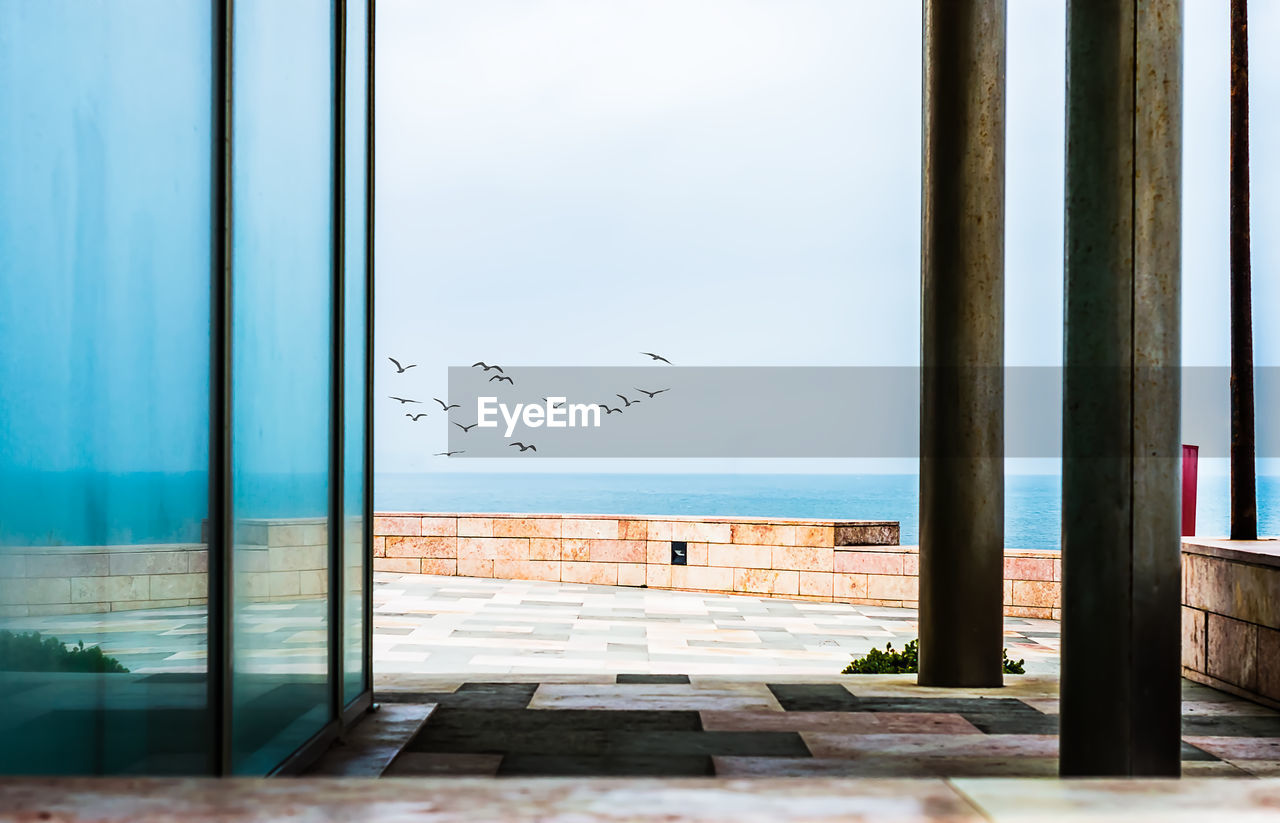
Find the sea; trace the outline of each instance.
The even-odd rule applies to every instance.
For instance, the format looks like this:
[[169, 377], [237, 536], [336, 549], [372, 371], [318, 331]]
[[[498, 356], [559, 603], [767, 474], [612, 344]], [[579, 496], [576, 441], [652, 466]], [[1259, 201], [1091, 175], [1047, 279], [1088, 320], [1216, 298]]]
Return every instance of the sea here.
[[[912, 474], [672, 474], [470, 473], [378, 474], [375, 479], [375, 511], [488, 512], [780, 517], [895, 520], [901, 523], [901, 541], [906, 544], [918, 543], [918, 476]], [[200, 541], [208, 500], [205, 474], [117, 474], [70, 472], [0, 476], [0, 546], [141, 544]], [[1011, 549], [1053, 549], [1059, 547], [1061, 480], [1058, 475], [1011, 474], [1006, 476], [1005, 543]], [[323, 517], [329, 501], [324, 477], [238, 477], [234, 502], [236, 517]], [[1228, 477], [1201, 474], [1198, 492], [1196, 533], [1205, 537], [1228, 534]], [[1280, 536], [1280, 476], [1258, 477], [1259, 533]]]
[[[918, 543], [918, 475], [912, 474], [509, 474], [465, 473], [439, 474], [387, 474], [376, 476], [375, 507], [381, 511], [405, 511], [689, 515], [897, 520], [901, 523], [901, 542], [909, 545]], [[1059, 549], [1061, 530], [1061, 476], [1054, 474], [1011, 474], [1006, 476], [1005, 542], [1008, 549]], [[1227, 476], [1200, 476], [1197, 492], [1197, 535], [1222, 536], [1229, 532], [1229, 480]], [[1259, 533], [1280, 535], [1280, 476], [1258, 477]]]

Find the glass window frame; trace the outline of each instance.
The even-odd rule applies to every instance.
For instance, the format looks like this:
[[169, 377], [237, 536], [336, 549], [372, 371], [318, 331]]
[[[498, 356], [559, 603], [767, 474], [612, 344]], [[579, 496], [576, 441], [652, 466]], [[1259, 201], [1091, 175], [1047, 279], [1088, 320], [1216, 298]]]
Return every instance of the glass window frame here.
[[[306, 742], [267, 774], [299, 774], [372, 706], [372, 653], [373, 433], [372, 400], [374, 295], [373, 188], [374, 154], [374, 57], [376, 0], [332, 0], [332, 186], [331, 284], [329, 476], [329, 541], [328, 658], [329, 720]], [[231, 330], [233, 299], [233, 101], [235, 0], [213, 0], [214, 76], [212, 95], [215, 144], [212, 148], [215, 250], [211, 260], [212, 316], [210, 386], [210, 528], [208, 679], [211, 730], [210, 773], [221, 776], [233, 775], [232, 717], [233, 615], [231, 605], [233, 583], [232, 408]], [[345, 289], [365, 289], [364, 345], [363, 544], [362, 582], [364, 679], [362, 692], [344, 702], [343, 638], [345, 612], [344, 513], [344, 473]], [[365, 117], [364, 277], [348, 278], [345, 265], [346, 67], [347, 48], [353, 45], [363, 49], [365, 62], [365, 111], [351, 114]], [[365, 43], [349, 45], [347, 35], [348, 2], [365, 3]]]

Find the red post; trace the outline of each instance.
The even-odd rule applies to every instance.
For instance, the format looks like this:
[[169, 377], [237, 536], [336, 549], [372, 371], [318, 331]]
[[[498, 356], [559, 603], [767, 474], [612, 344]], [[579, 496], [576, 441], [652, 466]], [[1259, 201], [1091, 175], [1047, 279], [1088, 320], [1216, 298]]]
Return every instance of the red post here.
[[1182, 449], [1182, 520], [1181, 535], [1186, 536], [1194, 536], [1196, 527], [1197, 473], [1198, 469], [1198, 446], [1183, 444]]

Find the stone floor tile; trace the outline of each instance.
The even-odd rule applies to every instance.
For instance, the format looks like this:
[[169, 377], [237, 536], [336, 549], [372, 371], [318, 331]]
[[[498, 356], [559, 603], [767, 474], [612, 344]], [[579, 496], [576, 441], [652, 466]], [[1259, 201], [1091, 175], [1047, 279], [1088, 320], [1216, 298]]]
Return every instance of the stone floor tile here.
[[1057, 699], [1059, 692], [1059, 678], [1055, 675], [1005, 675], [1003, 687], [986, 689], [934, 687], [924, 687], [916, 685], [916, 675], [912, 674], [896, 675], [853, 675], [845, 677], [842, 681], [851, 693], [859, 697], [915, 697], [972, 699], [980, 696], [1005, 699]]
[[1037, 777], [1056, 776], [1058, 767], [1057, 758], [1029, 757], [979, 757], [967, 756], [887, 756], [861, 759], [740, 757], [726, 756], [712, 758], [718, 777], [750, 777], [761, 779], [772, 777], [844, 777], [848, 778], [895, 777], [910, 774], [917, 778], [936, 777]]
[[1280, 777], [1280, 760], [1250, 759], [1228, 759], [1227, 762], [1252, 775], [1259, 777]]
[[768, 687], [784, 711], [828, 712], [859, 711], [860, 701], [841, 685], [833, 683], [821, 684], [806, 683], [788, 684], [769, 683]]
[[491, 777], [496, 775], [502, 759], [501, 754], [482, 754], [453, 752], [441, 753], [404, 751], [393, 761], [383, 774], [384, 777], [474, 776]]
[[1021, 698], [1021, 702], [1042, 713], [1048, 715], [1056, 715], [1060, 714], [1060, 700], [1056, 698]]
[[1184, 733], [1184, 741], [1221, 759], [1230, 761], [1245, 760], [1280, 760], [1280, 739], [1236, 736], [1224, 737], [1194, 736]]
[[800, 735], [794, 732], [760, 731], [637, 731], [621, 733], [610, 733], [607, 748], [608, 755], [748, 755], [790, 757], [809, 757], [810, 753]]
[[380, 777], [408, 742], [415, 737], [437, 708], [437, 704], [418, 704], [402, 703], [383, 705], [378, 711], [369, 713], [337, 742], [308, 770], [307, 774], [322, 776]]
[[710, 755], [688, 755], [614, 754], [602, 756], [577, 756], [569, 754], [537, 755], [517, 755], [505, 756], [498, 772], [499, 776], [580, 777], [706, 777], [714, 774]]
[[487, 709], [523, 709], [538, 687], [537, 683], [463, 683], [453, 692], [404, 692], [376, 691], [377, 700], [389, 703], [435, 703], [446, 707]]
[[1227, 761], [1219, 760], [1184, 760], [1181, 765], [1181, 776], [1186, 777], [1242, 777], [1249, 776], [1250, 772]]
[[445, 707], [438, 710], [432, 717], [431, 728], [435, 730], [445, 727], [457, 730], [494, 731], [539, 731], [552, 740], [560, 731], [579, 730], [602, 730], [620, 734], [644, 731], [700, 731], [704, 728], [699, 713], [695, 711], [658, 711], [564, 710], [548, 711], [532, 709], [474, 709]]
[[838, 732], [802, 731], [801, 735], [813, 756], [821, 758], [852, 758], [894, 756], [957, 757], [1034, 757], [1057, 758], [1058, 738], [1052, 735], [922, 734], [850, 734]]
[[545, 731], [529, 729], [479, 729], [429, 725], [407, 745], [406, 751], [442, 753], [553, 755], [557, 754], [602, 757], [608, 752], [609, 732], [597, 729], [561, 729], [549, 736]]
[[1126, 780], [1117, 779], [1063, 780], [957, 779], [949, 782], [984, 813], [992, 823], [1021, 823], [1034, 820], [1101, 820], [1131, 823], [1201, 823], [1205, 821], [1248, 821], [1273, 819], [1275, 809], [1280, 807], [1280, 781], [1269, 780], [1206, 778]]
[[702, 688], [692, 684], [619, 684], [612, 686], [572, 686], [556, 684], [545, 684], [539, 687], [528, 704], [531, 709], [551, 710], [562, 709], [611, 709], [616, 710], [639, 709], [662, 710], [781, 710], [780, 706], [764, 684], [745, 684], [715, 688]]
[[979, 730], [958, 714], [934, 713], [895, 713], [798, 711], [772, 712], [727, 712], [705, 711], [701, 713], [703, 729], [709, 730], [739, 731], [743, 730], [810, 731], [826, 731], [850, 734], [980, 734]]
[[1250, 702], [1240, 699], [1227, 701], [1223, 700], [1208, 701], [1202, 700], [1183, 700], [1182, 705], [1182, 713], [1184, 717], [1191, 716], [1233, 716], [1256, 717], [1275, 717], [1280, 716], [1275, 710]]
[[1058, 716], [1042, 714], [1034, 710], [1027, 712], [1006, 712], [996, 709], [983, 712], [965, 712], [963, 716], [983, 733], [991, 735], [1057, 735], [1060, 727]]
[[1182, 730], [1183, 736], [1228, 737], [1267, 737], [1280, 738], [1280, 716], [1252, 716], [1236, 714], [1220, 714], [1216, 715], [1183, 716]]
[[643, 674], [619, 673], [616, 677], [616, 682], [620, 684], [637, 684], [682, 683], [687, 684], [691, 682], [687, 674]]

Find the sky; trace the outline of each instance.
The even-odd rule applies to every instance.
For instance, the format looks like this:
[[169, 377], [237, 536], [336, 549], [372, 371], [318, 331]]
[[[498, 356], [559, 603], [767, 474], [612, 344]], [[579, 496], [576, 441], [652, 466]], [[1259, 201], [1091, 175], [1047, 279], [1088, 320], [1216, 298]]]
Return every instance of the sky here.
[[[865, 0], [554, 0], [385, 0], [379, 4], [376, 119], [376, 463], [379, 471], [912, 471], [915, 461], [755, 460], [448, 460], [431, 456], [447, 443], [442, 414], [413, 424], [387, 395], [445, 398], [448, 367], [483, 360], [519, 366], [640, 366], [640, 351], [657, 351], [681, 366], [913, 366], [919, 359], [921, 3]], [[1050, 366], [1061, 364], [1065, 13], [1063, 0], [1009, 0], [1006, 160], [1006, 359], [1009, 365]], [[1215, 0], [1187, 0], [1184, 66], [1183, 353], [1187, 365], [1228, 364], [1227, 264], [1228, 4]], [[1255, 348], [1257, 365], [1280, 365], [1280, 327], [1264, 322], [1264, 308], [1280, 303], [1280, 240], [1280, 159], [1261, 150], [1280, 138], [1280, 55], [1259, 45], [1280, 41], [1280, 4], [1253, 4], [1251, 10]], [[399, 376], [386, 357], [419, 365]]]

